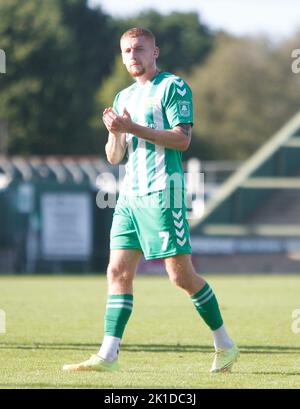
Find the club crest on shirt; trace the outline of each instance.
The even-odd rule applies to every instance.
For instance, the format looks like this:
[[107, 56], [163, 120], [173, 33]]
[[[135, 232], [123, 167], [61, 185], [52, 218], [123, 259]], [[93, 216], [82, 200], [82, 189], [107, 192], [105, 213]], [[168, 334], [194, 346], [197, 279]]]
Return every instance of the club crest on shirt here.
[[181, 116], [185, 117], [189, 117], [191, 114], [191, 102], [189, 101], [179, 101], [177, 102], [178, 106], [178, 109]]

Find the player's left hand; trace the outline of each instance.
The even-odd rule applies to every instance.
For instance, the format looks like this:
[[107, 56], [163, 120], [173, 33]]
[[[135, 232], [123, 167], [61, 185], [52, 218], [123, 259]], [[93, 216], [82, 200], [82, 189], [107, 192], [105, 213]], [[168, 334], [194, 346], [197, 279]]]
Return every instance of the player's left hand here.
[[132, 128], [133, 123], [129, 112], [127, 111], [125, 107], [124, 108], [122, 117], [123, 123], [127, 130], [126, 132], [130, 133], [130, 132]]

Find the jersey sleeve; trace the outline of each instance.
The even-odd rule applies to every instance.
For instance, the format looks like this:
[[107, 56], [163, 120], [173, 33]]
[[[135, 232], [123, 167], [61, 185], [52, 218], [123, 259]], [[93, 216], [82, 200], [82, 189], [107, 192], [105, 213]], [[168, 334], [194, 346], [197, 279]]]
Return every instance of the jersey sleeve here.
[[192, 92], [189, 86], [180, 78], [176, 77], [170, 81], [170, 83], [165, 92], [163, 103], [166, 116], [170, 126], [172, 128], [181, 123], [191, 123], [193, 126], [193, 105]]

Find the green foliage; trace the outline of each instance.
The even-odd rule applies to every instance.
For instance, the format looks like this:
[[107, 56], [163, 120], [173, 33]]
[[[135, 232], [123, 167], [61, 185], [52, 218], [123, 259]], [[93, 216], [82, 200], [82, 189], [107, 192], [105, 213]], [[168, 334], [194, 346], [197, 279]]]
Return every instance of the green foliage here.
[[97, 95], [97, 98], [103, 107], [108, 107], [112, 105], [114, 98], [119, 91], [127, 87], [134, 81], [130, 76], [127, 70], [122, 61], [121, 56], [116, 56], [115, 63], [111, 75], [105, 80]]
[[132, 18], [113, 20], [99, 9], [89, 9], [87, 0], [0, 0], [0, 48], [6, 52], [6, 74], [0, 76], [0, 120], [9, 125], [8, 154], [62, 154], [103, 153], [107, 133], [101, 121], [101, 113], [104, 107], [111, 106], [116, 93], [130, 84], [131, 80], [120, 59], [119, 42], [120, 35], [130, 27], [141, 26], [150, 28], [156, 36], [161, 51], [158, 63], [160, 68], [182, 75], [191, 85], [195, 100], [195, 129], [191, 147], [184, 157], [197, 156], [203, 159], [242, 159], [248, 156], [299, 109], [299, 98], [300, 76], [291, 72], [291, 53], [294, 48], [299, 48], [299, 35], [275, 47], [264, 40], [232, 37], [222, 34], [216, 36], [200, 21], [196, 13], [172, 13], [166, 16], [150, 10]]
[[210, 56], [204, 65], [195, 68], [189, 79], [194, 95], [195, 105], [195, 126], [194, 135], [202, 147], [197, 154], [203, 159], [245, 159], [251, 154], [286, 122], [300, 107], [298, 95], [300, 86], [299, 76], [293, 74], [290, 67], [291, 61], [290, 55], [292, 49], [290, 45], [284, 44], [276, 47], [271, 45], [264, 39], [236, 38], [220, 35], [217, 41], [215, 50]]
[[200, 61], [209, 51], [212, 41], [212, 37], [207, 28], [199, 23], [197, 15], [193, 13], [184, 14], [174, 13], [166, 17], [154, 12], [144, 13], [135, 20], [114, 21], [99, 9], [90, 9], [87, 5], [87, 0], [29, 0], [25, 2], [21, 0], [0, 0], [0, 46], [5, 50], [7, 57], [7, 74], [1, 77], [0, 90], [1, 96], [0, 117], [8, 122], [9, 128], [8, 152], [28, 154], [83, 153], [102, 152], [106, 137], [106, 132], [100, 119], [102, 110], [106, 105], [111, 105], [115, 94], [129, 84], [129, 77], [119, 58], [119, 38], [123, 31], [138, 23], [144, 25], [150, 26], [157, 35], [158, 41], [161, 45], [161, 56], [160, 61], [163, 68], [189, 70], [192, 63]]
[[111, 60], [115, 51], [113, 40], [113, 25], [110, 19], [99, 10], [88, 9], [86, 0], [29, 0], [25, 2], [21, 0], [0, 1], [0, 31], [1, 47], [5, 50], [7, 57], [7, 74], [1, 77], [0, 90], [1, 96], [0, 117], [9, 121], [9, 153], [37, 153], [41, 154], [87, 152], [92, 149], [94, 135], [87, 123], [93, 109], [95, 88], [101, 83], [101, 79], [109, 72]]

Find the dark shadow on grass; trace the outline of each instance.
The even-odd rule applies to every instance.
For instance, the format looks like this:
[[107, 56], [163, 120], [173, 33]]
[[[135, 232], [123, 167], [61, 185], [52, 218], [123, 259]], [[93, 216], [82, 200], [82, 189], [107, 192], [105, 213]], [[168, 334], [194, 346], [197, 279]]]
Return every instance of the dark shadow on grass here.
[[[133, 352], [153, 352], [157, 353], [162, 352], [189, 353], [195, 352], [206, 353], [213, 353], [213, 345], [174, 344], [122, 344], [122, 351]], [[16, 343], [0, 343], [0, 350], [11, 349], [36, 350], [38, 349], [43, 350], [98, 350], [100, 344], [92, 343], [45, 343], [41, 342], [37, 343], [25, 343], [23, 344], [14, 342]], [[268, 346], [266, 345], [239, 345], [240, 353], [247, 354], [291, 354], [300, 353], [300, 347], [277, 345]]]

